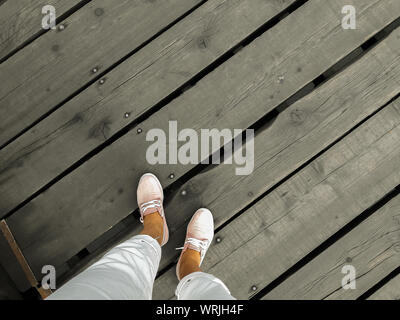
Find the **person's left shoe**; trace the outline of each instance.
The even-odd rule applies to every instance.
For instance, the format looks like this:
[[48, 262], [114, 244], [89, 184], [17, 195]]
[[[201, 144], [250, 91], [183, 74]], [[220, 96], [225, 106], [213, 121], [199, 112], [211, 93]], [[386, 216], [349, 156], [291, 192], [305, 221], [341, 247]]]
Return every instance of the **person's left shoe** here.
[[137, 190], [137, 201], [141, 216], [140, 221], [143, 223], [146, 215], [158, 212], [163, 220], [163, 237], [161, 242], [161, 246], [165, 245], [168, 241], [169, 237], [169, 233], [163, 207], [163, 189], [160, 182], [155, 175], [149, 173], [145, 173], [141, 178]]
[[186, 237], [184, 245], [182, 248], [176, 248], [178, 249], [182, 249], [182, 251], [176, 267], [176, 274], [179, 280], [181, 280], [180, 275], [180, 265], [183, 258], [183, 254], [187, 249], [191, 249], [200, 252], [200, 262], [199, 267], [200, 267], [204, 259], [206, 253], [212, 241], [214, 234], [214, 223], [212, 214], [209, 209], [201, 208], [196, 211], [188, 225]]

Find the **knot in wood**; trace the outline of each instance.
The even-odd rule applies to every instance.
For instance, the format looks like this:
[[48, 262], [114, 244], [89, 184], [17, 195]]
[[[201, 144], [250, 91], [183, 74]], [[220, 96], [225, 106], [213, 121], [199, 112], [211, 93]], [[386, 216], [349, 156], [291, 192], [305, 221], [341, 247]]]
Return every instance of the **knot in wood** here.
[[306, 117], [306, 116], [305, 112], [297, 109], [295, 110], [293, 110], [290, 114], [290, 118], [293, 123], [298, 124], [303, 123]]

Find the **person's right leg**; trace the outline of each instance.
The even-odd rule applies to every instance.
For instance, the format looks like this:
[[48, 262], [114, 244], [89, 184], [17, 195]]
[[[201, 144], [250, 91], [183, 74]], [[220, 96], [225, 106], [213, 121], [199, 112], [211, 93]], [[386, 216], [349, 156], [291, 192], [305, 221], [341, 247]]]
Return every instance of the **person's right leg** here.
[[182, 253], [177, 264], [177, 276], [180, 281], [176, 290], [176, 295], [179, 300], [231, 300], [235, 299], [230, 293], [227, 287], [221, 280], [210, 274], [205, 273], [201, 271], [200, 266], [204, 258], [206, 252], [213, 238], [214, 230], [213, 218], [211, 212], [206, 209], [199, 209], [192, 218], [188, 226], [185, 242]]
[[137, 235], [119, 245], [111, 250], [97, 262], [89, 267], [50, 295], [46, 300], [136, 300], [151, 299], [154, 280], [155, 278], [161, 256], [161, 248], [157, 240], [148, 235]]
[[71, 280], [46, 299], [50, 300], [83, 299], [97, 300], [102, 299], [151, 299], [154, 281], [161, 256], [161, 246], [168, 241], [168, 232], [163, 207], [163, 190], [158, 180], [154, 175], [146, 174], [140, 180], [137, 192], [137, 198], [144, 227], [140, 235], [135, 236], [112, 249], [96, 263]]

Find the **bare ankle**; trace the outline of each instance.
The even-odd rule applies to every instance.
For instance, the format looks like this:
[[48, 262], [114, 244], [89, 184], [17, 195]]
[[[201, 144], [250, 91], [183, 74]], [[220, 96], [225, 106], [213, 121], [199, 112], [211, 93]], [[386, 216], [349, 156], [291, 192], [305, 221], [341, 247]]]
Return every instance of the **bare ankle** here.
[[199, 252], [195, 250], [189, 249], [188, 249], [182, 254], [182, 258], [180, 259], [179, 274], [179, 278], [181, 279], [186, 276], [194, 272], [196, 272], [201, 271], [200, 267], [200, 263], [201, 257]]
[[143, 234], [148, 235], [155, 239], [161, 244], [163, 240], [163, 222], [162, 218], [159, 214], [158, 212], [154, 212], [145, 216], [143, 220], [144, 227], [141, 233], [139, 234]]

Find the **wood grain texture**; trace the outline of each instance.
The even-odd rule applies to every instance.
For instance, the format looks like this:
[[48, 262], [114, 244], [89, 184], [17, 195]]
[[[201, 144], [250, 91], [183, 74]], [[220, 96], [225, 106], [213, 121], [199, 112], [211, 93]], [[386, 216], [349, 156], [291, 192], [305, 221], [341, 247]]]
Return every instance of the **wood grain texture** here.
[[[171, 93], [258, 28], [264, 23], [290, 5], [294, 1], [273, 2], [261, 0], [236, 0], [232, 1], [214, 0], [207, 3], [145, 47], [107, 75], [105, 85], [94, 84], [0, 152], [1, 163], [0, 168], [0, 216], [10, 210], [46, 184], [67, 168]], [[126, 112], [130, 113], [129, 119], [123, 118]]]
[[[378, 113], [306, 167], [263, 198], [221, 230], [216, 235], [223, 240], [219, 243], [211, 246], [205, 258], [203, 270], [220, 278], [228, 287], [235, 298], [248, 299], [271, 282], [346, 224], [380, 199], [400, 183], [400, 173], [397, 169], [400, 158], [400, 101], [397, 100]], [[156, 281], [153, 295], [155, 299], [172, 298], [177, 280], [172, 275], [172, 269]], [[254, 285], [257, 290], [251, 290]]]
[[[400, 196], [397, 196], [347, 234], [341, 238], [310, 262], [270, 292], [264, 296], [264, 299], [298, 299], [338, 299], [351, 300], [356, 299], [400, 265]], [[342, 279], [346, 276], [342, 272], [342, 268], [347, 265], [354, 267], [356, 272], [355, 289], [342, 289]]]
[[12, 250], [2, 232], [0, 232], [0, 264], [11, 280], [15, 284], [16, 288], [22, 292], [28, 290], [31, 286], [22, 268]]
[[[150, 129], [157, 127], [167, 132], [168, 120], [178, 120], [179, 128], [246, 128], [347, 54], [382, 27], [393, 20], [398, 5], [394, 2], [385, 2], [385, 6], [375, 3], [358, 2], [361, 9], [359, 22], [363, 27], [350, 34], [336, 31], [340, 28], [340, 1], [328, 5], [323, 1], [311, 1], [270, 30], [202, 80], [194, 87], [166, 106], [139, 125], [143, 130], [142, 135], [133, 130], [105, 149], [10, 217], [8, 222], [34, 271], [38, 272], [43, 263], [57, 265], [62, 263], [120, 220], [137, 208], [135, 195], [136, 183], [141, 174], [148, 171], [154, 172], [166, 187], [173, 181], [167, 177], [173, 171], [177, 179], [194, 166], [168, 165], [150, 166], [145, 159], [145, 151], [149, 145], [145, 140], [145, 133]], [[311, 26], [298, 22], [308, 18], [311, 14], [316, 16], [315, 24]], [[283, 83], [277, 81], [278, 76], [284, 74], [286, 79]], [[379, 13], [380, 19], [371, 19]], [[393, 5], [390, 11], [387, 4]], [[300, 74], [299, 67], [303, 70]]]
[[0, 220], [0, 229], [3, 235], [17, 260], [19, 264], [24, 272], [25, 278], [27, 278], [29, 282], [32, 287], [36, 287], [38, 284], [38, 282], [29, 266], [18, 245], [13, 236], [13, 235], [5, 221], [6, 220], [2, 220], [1, 222]]
[[[107, 234], [107, 235], [108, 241], [102, 242], [96, 240], [86, 247], [89, 252], [89, 255], [80, 260], [71, 268], [67, 270], [63, 273], [60, 272], [57, 276], [57, 280], [58, 286], [62, 285], [73, 277], [81, 272], [96, 262], [107, 252], [116, 246], [125, 241], [129, 239], [135, 235], [139, 234], [143, 227], [141, 224], [125, 223], [120, 222], [117, 229], [120, 229], [114, 233], [114, 228], [107, 232], [100, 237], [102, 237]], [[111, 231], [112, 235], [108, 235]]]
[[[217, 228], [277, 183], [336, 140], [358, 123], [377, 110], [399, 92], [400, 71], [399, 60], [399, 51], [395, 41], [400, 34], [398, 30], [383, 44], [322, 86], [281, 113], [278, 117], [261, 129], [255, 140], [255, 170], [250, 176], [236, 176], [231, 166], [220, 165], [197, 175], [182, 185], [168, 200], [165, 211], [175, 213], [169, 218], [171, 231], [169, 243], [162, 249], [164, 253], [160, 266], [164, 267], [171, 263], [178, 255], [175, 248], [180, 247], [186, 232], [186, 225], [194, 211], [201, 207], [208, 207], [214, 214], [215, 225]], [[186, 196], [181, 196], [184, 189]], [[386, 48], [388, 43], [390, 49]]]
[[21, 295], [10, 278], [9, 279], [8, 275], [1, 265], [0, 266], [0, 301], [3, 300], [22, 300], [22, 296]]
[[46, 5], [52, 5], [56, 10], [56, 14], [59, 18], [61, 16], [70, 9], [81, 2], [80, 0], [70, 0], [66, 1], [60, 0], [19, 0], [15, 1], [11, 0], [1, 4], [0, 11], [0, 60], [22, 45], [28, 40], [42, 31], [42, 7]]
[[[256, 199], [286, 175], [293, 171], [356, 124], [364, 117], [376, 110], [398, 92], [398, 84], [400, 80], [400, 71], [398, 59], [400, 49], [394, 40], [399, 36], [400, 30], [396, 30], [391, 36], [359, 61], [312, 93], [287, 109], [268, 127], [255, 137], [255, 170], [251, 176], [245, 177], [234, 176], [227, 166], [221, 166], [194, 177], [181, 187], [166, 207], [166, 212], [180, 212], [176, 219], [174, 215], [169, 218], [172, 234], [169, 243], [163, 248], [164, 256], [161, 262], [161, 269], [178, 257], [173, 248], [180, 246], [183, 241], [187, 222], [196, 208], [205, 206], [213, 210], [216, 227], [220, 225], [241, 209]], [[154, 292], [161, 292], [156, 297], [165, 299], [165, 288], [176, 282], [175, 272], [171, 269], [156, 281]], [[303, 115], [303, 122], [293, 122], [293, 113]], [[188, 198], [181, 196], [181, 190], [187, 190]], [[282, 192], [285, 198], [287, 192]]]
[[[147, 40], [151, 38], [200, 2], [200, 0], [123, 0], [119, 1], [99, 0], [94, 0], [63, 21], [64, 30], [51, 30], [14, 55], [0, 66], [0, 131], [0, 145], [4, 144], [64, 100], [90, 81], [100, 72], [104, 71]], [[92, 72], [93, 68], [97, 69], [96, 73]]]
[[396, 277], [391, 280], [381, 288], [379, 289], [367, 299], [372, 300], [400, 300], [400, 275], [397, 275]]

